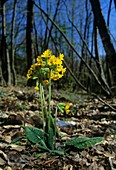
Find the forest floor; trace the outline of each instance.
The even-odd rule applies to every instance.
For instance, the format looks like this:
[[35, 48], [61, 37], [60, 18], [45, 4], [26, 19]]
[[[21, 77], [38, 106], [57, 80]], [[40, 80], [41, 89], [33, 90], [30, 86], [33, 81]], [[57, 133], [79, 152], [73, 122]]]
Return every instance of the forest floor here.
[[[54, 90], [51, 104], [53, 108], [57, 102], [68, 102], [72, 104], [72, 109], [69, 114], [61, 113], [58, 114], [58, 119], [60, 123], [66, 124], [66, 126], [58, 125], [59, 132], [65, 136], [62, 140], [67, 140], [73, 137], [104, 137], [103, 141], [92, 147], [82, 150], [76, 149], [72, 150], [65, 154], [61, 156], [57, 155], [52, 155], [46, 152], [41, 157], [35, 157], [40, 151], [35, 145], [27, 146], [26, 140], [22, 140], [18, 145], [16, 143], [12, 143], [13, 139], [24, 134], [23, 130], [19, 125], [33, 126], [41, 128], [42, 124], [40, 114], [40, 107], [38, 103], [39, 94], [30, 88], [26, 88], [16, 87], [6, 88], [0, 87], [0, 170], [49, 170], [47, 169], [56, 170], [116, 170], [116, 112], [100, 101], [96, 98], [89, 97], [85, 95], [81, 95], [67, 92]], [[115, 108], [116, 108], [116, 98], [110, 99], [103, 98], [104, 101]]]

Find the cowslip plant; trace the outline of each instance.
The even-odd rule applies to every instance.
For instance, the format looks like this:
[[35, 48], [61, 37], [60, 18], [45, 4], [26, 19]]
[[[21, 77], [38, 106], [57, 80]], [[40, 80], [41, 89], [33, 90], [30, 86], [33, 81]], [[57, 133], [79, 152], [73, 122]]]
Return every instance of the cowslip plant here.
[[[50, 152], [58, 152], [59, 154], [59, 151], [56, 151], [55, 148], [56, 137], [59, 137], [58, 129], [57, 129], [55, 121], [51, 113], [51, 81], [54, 80], [56, 81], [57, 80], [63, 77], [66, 70], [67, 69], [63, 67], [63, 62], [64, 56], [65, 55], [61, 54], [57, 57], [56, 56], [52, 54], [52, 52], [48, 49], [41, 55], [37, 57], [36, 62], [36, 63], [32, 65], [28, 71], [27, 76], [27, 80], [30, 79], [30, 78], [35, 80], [36, 82], [35, 90], [39, 90], [40, 92], [41, 102], [42, 118], [43, 126], [44, 138], [39, 137], [38, 140], [41, 145], [39, 145], [39, 147], [46, 150]], [[48, 101], [46, 101], [45, 96], [45, 86], [49, 87], [48, 88]], [[26, 130], [27, 132], [27, 127]]]
[[[57, 57], [48, 49], [41, 55], [37, 57], [36, 63], [32, 65], [28, 71], [27, 76], [27, 80], [30, 79], [34, 79], [36, 82], [35, 90], [39, 90], [40, 92], [41, 105], [42, 115], [43, 128], [42, 130], [34, 127], [24, 126], [21, 127], [24, 128], [25, 134], [26, 135], [18, 138], [13, 141], [16, 142], [20, 139], [25, 137], [28, 141], [28, 143], [35, 144], [39, 144], [36, 146], [44, 151], [46, 151], [52, 153], [61, 155], [65, 152], [73, 148], [81, 149], [85, 149], [87, 147], [91, 147], [97, 143], [101, 142], [103, 139], [102, 137], [92, 138], [82, 137], [84, 138], [73, 138], [68, 141], [65, 142], [60, 145], [61, 150], [57, 150], [56, 145], [56, 138], [60, 137], [59, 136], [59, 133], [56, 124], [56, 122], [51, 113], [51, 96], [52, 98], [51, 91], [51, 81], [53, 80], [57, 80], [63, 77], [66, 70], [63, 66], [64, 55], [62, 54], [61, 54]], [[58, 116], [57, 115], [58, 110], [67, 114], [70, 112], [70, 108], [71, 104], [69, 103], [58, 103], [56, 107], [56, 114], [54, 115]], [[46, 101], [45, 94], [45, 89], [48, 90], [48, 101]]]
[[70, 107], [73, 105], [70, 103], [58, 103], [57, 106], [58, 110], [63, 113], [65, 112], [66, 114], [70, 113]]

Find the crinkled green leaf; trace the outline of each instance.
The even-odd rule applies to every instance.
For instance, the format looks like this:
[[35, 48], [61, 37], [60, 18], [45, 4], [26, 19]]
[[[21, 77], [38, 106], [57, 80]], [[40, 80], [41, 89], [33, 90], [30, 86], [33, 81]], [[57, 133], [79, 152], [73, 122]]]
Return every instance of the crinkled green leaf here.
[[30, 141], [35, 144], [40, 142], [41, 141], [39, 140], [44, 138], [44, 132], [37, 128], [28, 126], [23, 126], [23, 127], [25, 131], [26, 138]]
[[101, 137], [94, 137], [92, 138], [85, 137], [81, 138], [73, 138], [66, 142], [65, 143], [65, 147], [70, 149], [74, 147], [74, 148], [83, 149], [87, 148], [88, 147], [92, 147], [96, 144], [100, 142], [105, 138]]

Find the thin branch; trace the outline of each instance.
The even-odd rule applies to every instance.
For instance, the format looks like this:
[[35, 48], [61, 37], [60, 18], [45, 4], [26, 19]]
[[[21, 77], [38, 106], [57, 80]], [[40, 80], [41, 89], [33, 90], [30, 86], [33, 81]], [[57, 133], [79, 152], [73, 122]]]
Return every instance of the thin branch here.
[[110, 0], [108, 11], [107, 23], [108, 27], [110, 23], [110, 16], [111, 12], [112, 0]]
[[111, 109], [111, 110], [116, 112], [116, 109], [112, 106], [106, 102], [101, 98], [97, 95], [93, 93], [89, 94], [96, 98], [100, 101]]
[[98, 78], [94, 72], [82, 57], [81, 57], [72, 44], [62, 31], [58, 26], [49, 16], [42, 8], [33, 1], [33, 3], [36, 7], [40, 9], [43, 14], [48, 18], [49, 18], [49, 19], [58, 30], [64, 38], [66, 41], [76, 54], [83, 62], [88, 69], [91, 73], [95, 79], [97, 83], [101, 86], [102, 89], [108, 96], [111, 95], [111, 92], [105, 89], [102, 85]]
[[[77, 84], [85, 91], [87, 91], [87, 87], [86, 89], [76, 77], [66, 62], [64, 58], [64, 63], [69, 72], [74, 79]], [[51, 39], [53, 42], [55, 46], [55, 48], [59, 54], [59, 51], [57, 47], [56, 46], [56, 42], [55, 42], [53, 37], [51, 33]], [[49, 30], [51, 29], [47, 26], [49, 25], [46, 25], [47, 29]], [[46, 24], [47, 24], [44, 18], [43, 16], [43, 19], [45, 23]]]

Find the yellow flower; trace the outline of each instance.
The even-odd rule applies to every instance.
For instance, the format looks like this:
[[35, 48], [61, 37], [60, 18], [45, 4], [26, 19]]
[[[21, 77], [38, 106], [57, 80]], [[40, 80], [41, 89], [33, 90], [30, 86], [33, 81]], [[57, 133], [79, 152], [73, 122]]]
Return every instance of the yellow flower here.
[[27, 76], [27, 80], [31, 78], [31, 77], [28, 73]]
[[66, 114], [67, 114], [71, 111], [69, 110], [70, 109], [66, 110]]
[[60, 53], [59, 57], [61, 61], [62, 59], [63, 61], [64, 55]]
[[48, 80], [44, 80], [43, 82], [44, 84], [48, 84], [50, 82]]
[[31, 78], [33, 71], [35, 71], [37, 69], [38, 65], [38, 63], [34, 63], [36, 64], [31, 65], [30, 69], [28, 71], [27, 76], [27, 80]]
[[63, 68], [63, 66], [62, 65], [58, 65], [56, 69], [57, 72], [61, 72]]
[[62, 71], [63, 75], [66, 71], [66, 68], [63, 68]]
[[38, 56], [37, 58], [37, 62], [38, 66], [40, 66], [44, 63], [42, 63], [42, 59], [41, 56]]
[[27, 80], [31, 78], [32, 70], [30, 70], [32, 69], [28, 70], [27, 76]]
[[44, 51], [42, 55], [40, 56], [44, 58], [49, 58], [50, 57], [52, 53], [51, 50], [47, 49], [48, 50]]
[[51, 57], [50, 55], [50, 59], [49, 57], [47, 64], [48, 63], [49, 66], [53, 65], [54, 63], [55, 65], [56, 59], [56, 58], [53, 54]]
[[70, 103], [66, 103], [65, 107], [65, 111], [67, 115], [70, 111], [70, 109], [69, 109], [72, 104]]
[[65, 111], [66, 110], [70, 108], [70, 103], [66, 103], [65, 107]]
[[38, 85], [37, 87], [36, 85], [34, 89], [38, 91], [39, 89]]
[[[34, 78], [40, 77], [39, 76], [40, 72], [41, 73], [48, 77], [49, 79], [48, 73], [49, 72], [45, 70], [49, 70], [50, 71], [50, 75], [49, 73], [51, 79], [53, 80], [57, 80], [61, 78], [62, 78], [62, 75], [63, 77], [66, 70], [67, 69], [63, 67], [63, 61], [64, 55], [60, 53], [58, 57], [57, 58], [54, 54], [53, 56], [51, 50], [47, 49], [42, 55], [37, 57], [36, 61], [38, 61], [35, 64], [31, 65], [30, 69], [28, 71], [27, 75], [27, 79]], [[47, 81], [43, 82], [43, 83], [47, 84], [48, 82]]]
[[54, 80], [58, 80], [60, 77], [59, 73], [57, 72], [53, 72], [51, 69], [50, 78]]
[[62, 60], [60, 58], [56, 58], [56, 63], [54, 64], [61, 65], [62, 64]]

